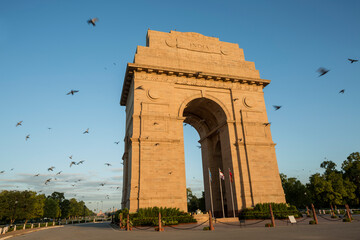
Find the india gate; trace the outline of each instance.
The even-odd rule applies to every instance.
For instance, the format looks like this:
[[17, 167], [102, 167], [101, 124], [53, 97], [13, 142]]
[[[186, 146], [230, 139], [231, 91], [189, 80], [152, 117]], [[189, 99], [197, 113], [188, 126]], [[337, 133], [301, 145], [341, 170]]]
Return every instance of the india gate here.
[[[223, 201], [228, 217], [233, 210], [231, 190], [233, 194], [235, 211], [260, 203], [271, 202], [286, 202], [279, 175], [275, 151], [265, 106], [263, 88], [269, 84], [270, 80], [262, 79], [253, 62], [246, 61], [242, 50], [237, 44], [219, 41], [218, 38], [205, 36], [197, 33], [172, 31], [170, 33], [148, 30], [146, 38], [146, 46], [138, 46], [133, 63], [128, 63], [125, 75], [120, 104], [126, 107], [126, 124], [125, 145], [123, 157], [124, 166], [123, 173], [122, 208], [128, 208], [131, 213], [146, 207], [174, 207], [187, 212], [187, 203], [183, 125], [188, 124], [195, 128], [200, 136], [206, 208], [211, 210], [210, 199], [209, 168], [211, 172], [212, 201], [215, 213], [220, 213], [222, 208], [220, 193], [219, 168], [223, 171], [226, 177], [222, 181]], [[233, 173], [233, 182], [230, 186], [228, 168]]]

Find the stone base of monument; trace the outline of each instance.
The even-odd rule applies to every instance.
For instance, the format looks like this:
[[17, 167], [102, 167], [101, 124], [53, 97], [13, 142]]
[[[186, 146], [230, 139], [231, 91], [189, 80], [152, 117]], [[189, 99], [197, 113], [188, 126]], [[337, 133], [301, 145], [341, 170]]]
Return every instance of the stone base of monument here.
[[233, 218], [235, 217], [231, 217], [227, 218], [215, 218], [215, 224], [218, 220], [220, 222], [239, 222], [239, 219], [237, 217]]

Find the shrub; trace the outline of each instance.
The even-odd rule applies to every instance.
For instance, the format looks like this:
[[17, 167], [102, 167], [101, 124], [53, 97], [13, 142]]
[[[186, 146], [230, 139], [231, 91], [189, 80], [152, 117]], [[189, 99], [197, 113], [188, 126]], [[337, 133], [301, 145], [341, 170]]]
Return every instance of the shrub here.
[[277, 219], [284, 219], [288, 217], [290, 215], [294, 215], [294, 217], [302, 217], [302, 214], [297, 210], [295, 206], [288, 206], [288, 205], [284, 203], [263, 203], [261, 204], [257, 204], [254, 208], [250, 208], [244, 209], [239, 213], [239, 220], [250, 219], [268, 219], [272, 216], [270, 214], [269, 205], [271, 204], [274, 216]]
[[[343, 222], [350, 222], [352, 221], [348, 218], [345, 218], [344, 217]], [[352, 218], [352, 220], [353, 220], [353, 219]]]
[[204, 230], [210, 230], [210, 228], [211, 227], [207, 226], [202, 229]]
[[316, 224], [316, 221], [314, 220], [312, 220], [308, 222], [310, 223], [308, 224], [312, 225]]
[[272, 227], [274, 226], [270, 223], [266, 223], [265, 226], [266, 227]]

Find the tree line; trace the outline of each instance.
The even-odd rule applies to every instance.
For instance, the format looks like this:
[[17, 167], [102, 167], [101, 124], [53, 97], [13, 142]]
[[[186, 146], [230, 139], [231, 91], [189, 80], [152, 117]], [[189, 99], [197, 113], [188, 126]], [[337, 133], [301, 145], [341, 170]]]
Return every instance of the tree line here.
[[94, 215], [94, 213], [88, 209], [83, 201], [78, 202], [75, 198], [67, 199], [65, 198], [64, 193], [54, 192], [50, 196], [45, 196], [45, 194], [38, 194], [33, 191], [9, 191], [5, 190], [0, 193], [0, 218], [1, 222], [10, 222], [11, 225], [16, 221], [24, 221], [25, 225], [29, 220], [35, 219], [39, 220], [44, 218], [55, 219], [61, 218], [65, 219], [82, 217]]
[[349, 155], [346, 160], [343, 161], [340, 170], [336, 169], [337, 165], [332, 161], [323, 161], [319, 166], [325, 171], [322, 173], [315, 173], [309, 177], [309, 183], [303, 185], [300, 181], [293, 177], [288, 178], [285, 174], [280, 174], [281, 179], [287, 203], [294, 205], [299, 208], [304, 208], [312, 203], [317, 207], [325, 208], [329, 208], [332, 206], [348, 204], [353, 207], [359, 207], [360, 201], [360, 152], [354, 152]]

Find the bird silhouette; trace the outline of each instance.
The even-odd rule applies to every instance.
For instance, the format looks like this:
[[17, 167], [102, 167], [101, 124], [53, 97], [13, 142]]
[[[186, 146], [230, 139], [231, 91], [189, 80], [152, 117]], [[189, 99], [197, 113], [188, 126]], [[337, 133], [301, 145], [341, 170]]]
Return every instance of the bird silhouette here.
[[349, 60], [351, 64], [355, 62], [359, 62], [358, 61], [357, 59], [352, 59], [348, 58], [348, 62]]
[[184, 123], [184, 126], [187, 126], [187, 123]]
[[0, 170], [0, 174], [6, 173], [5, 172], [3, 169], [1, 172]]
[[48, 127], [48, 130], [51, 130], [53, 128]]
[[62, 172], [63, 171], [58, 171], [60, 172], [56, 173], [56, 175], [60, 175]]
[[118, 142], [114, 142], [115, 144], [119, 144], [120, 141], [116, 141]]
[[28, 134], [25, 138], [26, 142], [30, 137], [30, 134]]
[[77, 163], [75, 164], [77, 165], [82, 164], [86, 161], [84, 160], [82, 160]]
[[278, 110], [283, 106], [274, 105], [273, 106], [276, 112]]
[[73, 187], [75, 187], [75, 184], [70, 185]]
[[87, 21], [88, 24], [92, 24], [94, 28], [96, 26], [96, 22], [100, 19], [96, 18], [91, 18], [88, 20]]
[[330, 70], [326, 69], [321, 67], [321, 69], [320, 67], [317, 71], [320, 73], [319, 77], [320, 77], [328, 73]]
[[139, 86], [135, 89], [138, 90], [145, 90], [142, 85], [140, 86]]
[[72, 155], [68, 157], [70, 158], [68, 159], [72, 159], [73, 157], [73, 155]]
[[119, 187], [115, 188], [117, 189], [121, 188]]
[[172, 173], [172, 171], [171, 171], [167, 174], [171, 175]]
[[19, 121], [16, 125], [16, 127], [21, 126], [22, 126], [22, 122], [24, 121]]
[[70, 163], [70, 168], [72, 165], [76, 165], [76, 163], [77, 162], [73, 161]]
[[33, 176], [36, 177], [40, 175], [39, 173], [35, 175]]
[[153, 125], [159, 125], [159, 123], [155, 122], [154, 121]]
[[88, 134], [89, 132], [89, 128], [88, 128], [82, 133], [84, 134]]
[[101, 183], [100, 186], [104, 186], [105, 184], [106, 183]]
[[111, 166], [113, 166], [109, 163], [105, 163], [104, 165]]
[[267, 126], [271, 124], [271, 122], [267, 122], [267, 123], [262, 124], [266, 126]]
[[46, 185], [50, 182], [52, 178], [50, 178], [45, 181], [45, 185]]
[[15, 168], [11, 168], [10, 171], [13, 171], [14, 169]]
[[153, 144], [156, 146], [157, 146], [160, 144], [158, 143]]
[[48, 167], [48, 171], [54, 171], [52, 170], [56, 167], [53, 166], [49, 168]]
[[339, 93], [344, 94], [345, 90], [346, 89], [343, 89], [339, 91]]
[[201, 149], [201, 146], [196, 146], [200, 149]]
[[73, 95], [78, 92], [80, 91], [78, 90], [71, 90], [71, 91], [66, 94], [67, 95], [71, 95], [69, 94]]

